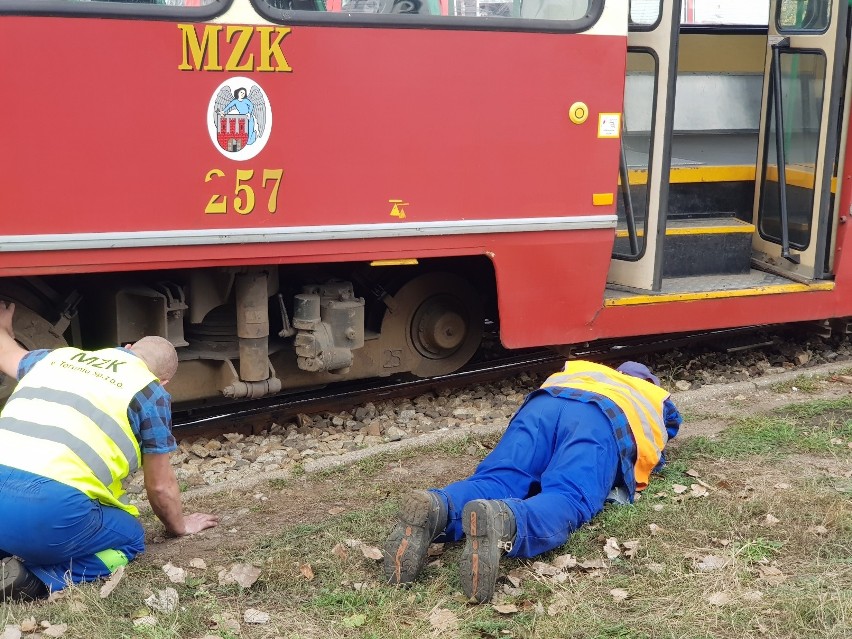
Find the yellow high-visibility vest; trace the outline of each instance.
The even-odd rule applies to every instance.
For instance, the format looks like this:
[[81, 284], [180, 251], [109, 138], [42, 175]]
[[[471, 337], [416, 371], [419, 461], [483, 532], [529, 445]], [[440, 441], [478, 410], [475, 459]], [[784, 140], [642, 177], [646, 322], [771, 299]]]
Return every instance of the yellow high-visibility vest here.
[[52, 479], [77, 489], [103, 504], [120, 508], [138, 517], [138, 509], [125, 501], [122, 480], [141, 466], [141, 451], [127, 414], [132, 397], [156, 378], [140, 358], [115, 348], [90, 352], [72, 348], [61, 348], [50, 352], [22, 378], [0, 414], [0, 464]]
[[669, 396], [668, 392], [652, 383], [617, 371], [605, 366], [582, 360], [568, 361], [563, 370], [550, 376], [542, 385], [541, 389], [558, 388], [571, 388], [598, 394], [610, 399], [624, 412], [637, 447], [637, 456], [634, 469], [637, 490], [643, 490], [648, 484], [650, 474], [660, 461], [668, 436], [664, 422], [663, 404]]

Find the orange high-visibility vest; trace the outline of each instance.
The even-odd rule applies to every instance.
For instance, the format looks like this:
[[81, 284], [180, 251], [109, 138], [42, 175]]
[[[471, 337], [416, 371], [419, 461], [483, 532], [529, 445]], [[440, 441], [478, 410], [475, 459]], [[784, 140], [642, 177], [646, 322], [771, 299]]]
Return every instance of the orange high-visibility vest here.
[[660, 461], [668, 436], [664, 423], [663, 404], [669, 396], [668, 392], [652, 383], [617, 371], [609, 367], [582, 360], [568, 361], [563, 370], [550, 376], [542, 385], [541, 389], [567, 388], [576, 389], [604, 396], [614, 402], [624, 413], [637, 446], [637, 456], [634, 469], [637, 490], [643, 490], [648, 484], [650, 474]]

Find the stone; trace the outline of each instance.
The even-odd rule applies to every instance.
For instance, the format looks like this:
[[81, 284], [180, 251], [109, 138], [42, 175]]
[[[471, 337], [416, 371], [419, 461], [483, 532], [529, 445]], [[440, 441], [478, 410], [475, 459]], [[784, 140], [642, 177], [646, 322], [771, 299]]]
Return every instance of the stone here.
[[365, 434], [368, 436], [376, 437], [380, 437], [382, 433], [381, 425], [376, 421], [372, 421], [364, 430]]
[[407, 433], [403, 430], [395, 426], [391, 426], [386, 431], [385, 435], [389, 441], [398, 441], [406, 437], [407, 437]]
[[210, 450], [205, 447], [207, 446], [197, 443], [191, 446], [190, 451], [196, 456], [201, 458], [205, 458], [209, 456]]
[[798, 351], [794, 356], [794, 361], [798, 366], [803, 366], [809, 362], [811, 358], [811, 354], [806, 351]]

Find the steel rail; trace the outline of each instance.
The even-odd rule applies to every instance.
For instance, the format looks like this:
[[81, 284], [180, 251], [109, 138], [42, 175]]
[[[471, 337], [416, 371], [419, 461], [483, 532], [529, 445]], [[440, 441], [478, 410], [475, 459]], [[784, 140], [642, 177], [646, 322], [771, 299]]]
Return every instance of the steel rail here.
[[[554, 372], [561, 367], [566, 358], [573, 359], [584, 358], [605, 363], [616, 360], [623, 361], [642, 354], [655, 353], [714, 340], [729, 340], [733, 336], [747, 335], [768, 328], [764, 326], [720, 330], [694, 334], [646, 337], [630, 342], [601, 342], [565, 348], [558, 352], [553, 350], [538, 350], [512, 353], [505, 357], [476, 363], [459, 372], [428, 378], [397, 378], [356, 382], [325, 387], [262, 399], [175, 412], [174, 424], [176, 436], [180, 438], [208, 436], [230, 432], [246, 432], [259, 433], [272, 423], [293, 420], [300, 414], [343, 411], [363, 403], [407, 397], [470, 385], [494, 382], [523, 373], [537, 374]], [[754, 346], [765, 345], [765, 340], [755, 339]], [[737, 348], [748, 348], [747, 344]]]

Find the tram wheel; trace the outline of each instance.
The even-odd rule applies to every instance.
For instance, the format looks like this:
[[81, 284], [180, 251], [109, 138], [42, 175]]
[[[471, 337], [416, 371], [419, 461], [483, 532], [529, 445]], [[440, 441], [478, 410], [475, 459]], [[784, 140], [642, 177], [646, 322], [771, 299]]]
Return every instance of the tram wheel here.
[[391, 343], [404, 344], [404, 356], [407, 367], [415, 376], [427, 377], [451, 373], [465, 365], [479, 348], [483, 333], [484, 317], [480, 296], [471, 284], [462, 278], [448, 273], [429, 273], [410, 280], [393, 296], [393, 302], [385, 313], [382, 325], [383, 340], [387, 334]]
[[[13, 328], [17, 342], [28, 350], [44, 348], [52, 349], [67, 346], [65, 339], [54, 331], [53, 326], [45, 319], [27, 307], [16, 303], [13, 321]], [[0, 408], [4, 404], [13, 391], [17, 381], [14, 377], [4, 375], [0, 372]]]

